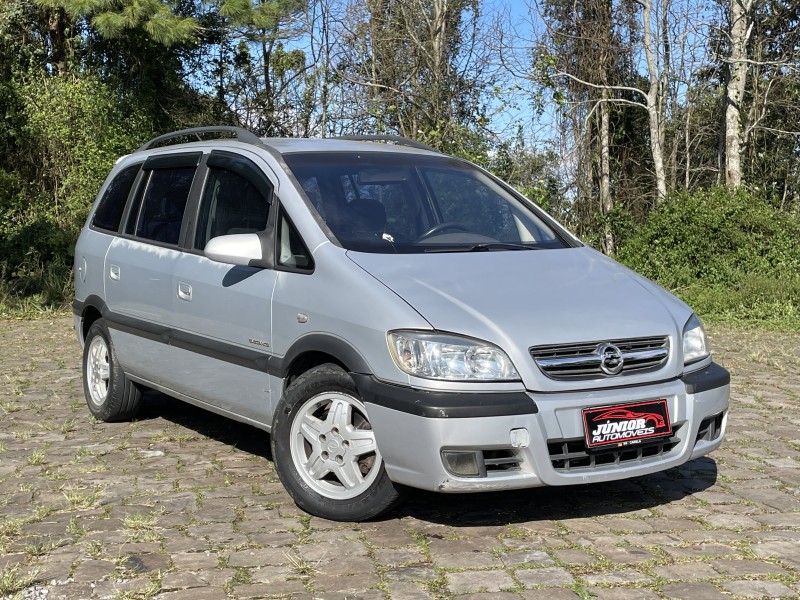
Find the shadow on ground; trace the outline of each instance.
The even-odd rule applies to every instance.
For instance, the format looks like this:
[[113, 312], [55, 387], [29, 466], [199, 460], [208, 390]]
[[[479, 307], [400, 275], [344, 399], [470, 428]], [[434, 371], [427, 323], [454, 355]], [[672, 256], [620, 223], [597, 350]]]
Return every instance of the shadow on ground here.
[[[385, 519], [409, 517], [456, 527], [501, 526], [517, 523], [608, 516], [650, 509], [707, 489], [716, 484], [717, 466], [713, 458], [703, 457], [667, 471], [633, 479], [596, 484], [465, 494], [444, 494], [409, 489], [406, 501], [396, 510], [385, 515]], [[138, 421], [161, 418], [222, 443], [234, 446], [243, 451], [272, 461], [268, 434], [259, 429], [215, 414], [156, 392], [147, 392]]]

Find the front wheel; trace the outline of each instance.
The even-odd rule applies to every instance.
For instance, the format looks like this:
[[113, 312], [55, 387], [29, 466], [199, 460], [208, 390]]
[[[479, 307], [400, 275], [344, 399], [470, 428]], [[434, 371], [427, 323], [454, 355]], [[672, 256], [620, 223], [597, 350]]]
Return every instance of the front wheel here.
[[360, 521], [374, 517], [388, 510], [401, 500], [401, 495], [387, 476], [366, 410], [349, 375], [337, 365], [325, 364], [310, 369], [289, 386], [279, 404], [274, 419], [271, 445], [276, 468], [281, 481], [297, 504], [311, 514], [335, 521]]

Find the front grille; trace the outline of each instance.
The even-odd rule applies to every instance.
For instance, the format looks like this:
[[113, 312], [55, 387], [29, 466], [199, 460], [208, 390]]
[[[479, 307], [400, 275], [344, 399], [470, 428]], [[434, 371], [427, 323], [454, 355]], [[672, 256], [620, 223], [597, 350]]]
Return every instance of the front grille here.
[[718, 438], [722, 431], [722, 426], [724, 413], [719, 413], [719, 414], [706, 418], [701, 422], [695, 442], [702, 440], [707, 441], [712, 441]]
[[673, 426], [673, 433], [670, 437], [622, 447], [616, 447], [594, 450], [589, 450], [582, 438], [566, 440], [548, 440], [548, 448], [550, 459], [554, 469], [561, 472], [569, 472], [586, 469], [607, 468], [630, 466], [634, 463], [644, 463], [662, 457], [667, 454], [680, 443], [679, 432], [684, 424]]
[[[537, 365], [545, 375], [553, 379], [569, 380], [590, 379], [654, 371], [662, 367], [669, 355], [669, 338], [665, 336], [581, 343], [560, 345], [536, 346], [529, 349], [530, 353]], [[606, 372], [601, 368], [603, 362], [602, 349], [609, 345], [614, 346], [619, 349], [622, 360], [622, 369], [613, 375]]]

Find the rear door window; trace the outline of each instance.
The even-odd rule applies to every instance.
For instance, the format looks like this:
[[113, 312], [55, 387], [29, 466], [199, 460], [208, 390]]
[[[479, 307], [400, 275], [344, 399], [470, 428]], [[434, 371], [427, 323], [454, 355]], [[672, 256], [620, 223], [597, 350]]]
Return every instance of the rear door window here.
[[195, 167], [178, 167], [174, 168], [159, 169], [150, 171], [135, 229], [135, 236], [165, 244], [178, 245], [183, 217], [195, 172]]

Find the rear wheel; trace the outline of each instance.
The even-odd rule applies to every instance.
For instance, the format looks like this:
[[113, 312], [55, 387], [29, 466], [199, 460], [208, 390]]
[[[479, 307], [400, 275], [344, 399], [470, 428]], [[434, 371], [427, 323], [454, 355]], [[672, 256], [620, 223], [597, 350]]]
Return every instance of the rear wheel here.
[[276, 468], [283, 484], [298, 505], [309, 513], [332, 520], [343, 521], [359, 521], [374, 517], [388, 510], [401, 500], [401, 494], [388, 478], [366, 410], [349, 375], [337, 365], [327, 364], [310, 369], [289, 386], [278, 407], [273, 425], [272, 447]]
[[100, 420], [108, 422], [129, 420], [135, 416], [141, 405], [142, 389], [128, 378], [118, 363], [108, 331], [102, 319], [98, 319], [90, 327], [84, 344], [83, 369], [84, 391], [88, 407], [92, 415]]

